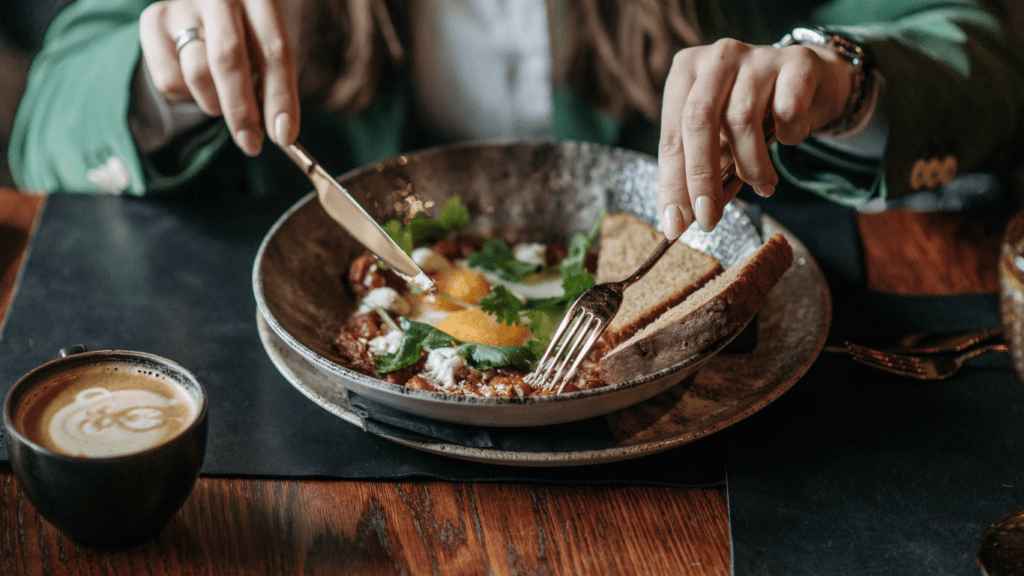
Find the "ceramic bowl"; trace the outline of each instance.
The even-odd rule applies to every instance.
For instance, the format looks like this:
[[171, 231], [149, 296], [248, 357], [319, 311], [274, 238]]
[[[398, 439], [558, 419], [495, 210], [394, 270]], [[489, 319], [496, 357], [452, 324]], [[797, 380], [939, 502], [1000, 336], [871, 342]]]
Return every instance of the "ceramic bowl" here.
[[[337, 180], [380, 222], [422, 211], [434, 215], [450, 196], [459, 195], [472, 214], [470, 230], [536, 241], [568, 241], [575, 231], [589, 232], [604, 212], [629, 212], [653, 224], [657, 223], [657, 164], [652, 157], [627, 150], [591, 144], [568, 142], [540, 142], [532, 143], [473, 143], [428, 149], [349, 172]], [[536, 426], [575, 421], [612, 412], [648, 399], [692, 375], [728, 343], [731, 337], [665, 370], [604, 388], [551, 396], [516, 398], [488, 398], [412, 390], [346, 369], [330, 343], [356, 305], [345, 285], [349, 262], [365, 249], [327, 216], [311, 193], [282, 215], [263, 240], [254, 263], [253, 287], [258, 309], [276, 335], [341, 387], [407, 412], [447, 422], [493, 426]], [[718, 257], [726, 268], [760, 245], [761, 235], [738, 201], [727, 206], [722, 222], [712, 234], [702, 234], [693, 226], [681, 239]]]

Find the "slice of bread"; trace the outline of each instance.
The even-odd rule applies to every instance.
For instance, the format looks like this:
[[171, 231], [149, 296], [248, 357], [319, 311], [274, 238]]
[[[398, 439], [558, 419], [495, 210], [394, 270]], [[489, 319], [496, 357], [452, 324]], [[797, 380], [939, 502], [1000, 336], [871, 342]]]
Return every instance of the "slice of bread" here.
[[695, 292], [680, 304], [672, 308], [605, 355], [600, 362], [601, 379], [608, 384], [614, 384], [634, 378], [639, 374], [651, 374], [679, 363], [748, 323], [760, 306], [764, 298], [791, 265], [793, 260], [792, 248], [781, 234], [775, 234], [758, 249]]
[[[605, 341], [611, 347], [623, 342], [667, 310], [679, 303], [722, 270], [721, 263], [712, 256], [677, 241], [643, 278], [626, 289], [621, 307], [604, 334]], [[634, 273], [660, 242], [664, 235], [629, 213], [606, 214], [602, 224], [597, 269], [597, 283], [620, 281]]]

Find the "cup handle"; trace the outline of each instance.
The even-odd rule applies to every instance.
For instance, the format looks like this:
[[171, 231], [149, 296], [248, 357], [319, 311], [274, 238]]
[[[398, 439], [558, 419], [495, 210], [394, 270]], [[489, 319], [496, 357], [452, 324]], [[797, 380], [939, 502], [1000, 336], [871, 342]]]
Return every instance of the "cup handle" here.
[[87, 352], [87, 348], [83, 345], [79, 344], [68, 347], [60, 349], [58, 353], [59, 357], [62, 358], [72, 355]]

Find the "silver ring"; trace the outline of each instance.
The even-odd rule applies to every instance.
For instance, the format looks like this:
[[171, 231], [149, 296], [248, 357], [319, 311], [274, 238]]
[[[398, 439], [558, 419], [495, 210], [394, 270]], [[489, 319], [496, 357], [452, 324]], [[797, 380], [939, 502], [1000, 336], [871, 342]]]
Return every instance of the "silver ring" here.
[[176, 51], [180, 54], [181, 51], [186, 45], [194, 40], [202, 40], [201, 31], [199, 27], [193, 27], [191, 28], [183, 29], [176, 35], [175, 42]]

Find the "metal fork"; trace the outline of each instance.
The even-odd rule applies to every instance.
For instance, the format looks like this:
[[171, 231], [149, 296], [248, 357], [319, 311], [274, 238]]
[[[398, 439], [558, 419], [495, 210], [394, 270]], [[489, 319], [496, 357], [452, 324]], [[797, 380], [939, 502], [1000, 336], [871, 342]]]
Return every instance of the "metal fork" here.
[[[656, 248], [632, 275], [621, 281], [598, 284], [583, 293], [568, 310], [535, 370], [523, 378], [527, 382], [548, 391], [561, 381], [556, 393], [561, 392], [569, 380], [573, 377], [621, 306], [625, 289], [642, 278], [668, 250], [675, 241], [663, 238]], [[722, 179], [723, 190], [733, 184], [737, 178], [735, 164], [731, 159], [723, 172]], [[770, 115], [763, 126], [766, 143], [770, 144], [774, 137], [774, 128]]]
[[642, 278], [676, 240], [663, 239], [653, 252], [632, 275], [622, 281], [598, 284], [583, 293], [568, 310], [535, 370], [526, 376], [524, 380], [543, 389], [551, 389], [555, 383], [562, 382], [557, 391], [561, 392], [565, 385], [575, 374], [597, 341], [617, 312], [622, 302], [625, 288]]
[[[999, 327], [985, 329], [951, 332], [919, 332], [906, 335], [893, 344], [882, 349], [886, 352], [918, 355], [919, 354], [937, 354], [959, 352], [980, 344], [1001, 341], [1003, 337], [1003, 329]], [[823, 352], [847, 354], [851, 352], [847, 345], [825, 345]]]
[[1006, 352], [1007, 348], [1006, 343], [993, 343], [975, 347], [956, 354], [936, 354], [919, 356], [875, 350], [846, 341], [846, 346], [854, 360], [869, 366], [903, 376], [924, 380], [939, 380], [947, 378], [956, 373], [965, 362], [984, 353], [993, 352]]

